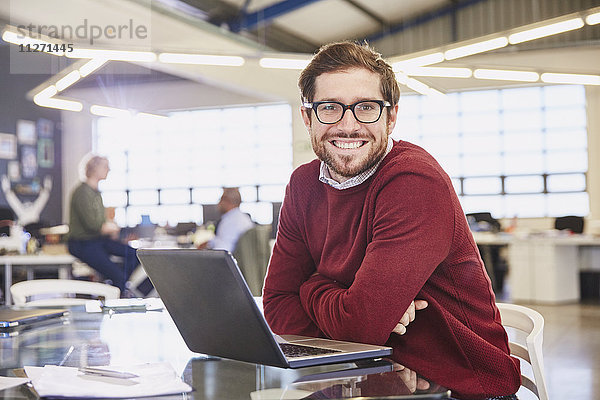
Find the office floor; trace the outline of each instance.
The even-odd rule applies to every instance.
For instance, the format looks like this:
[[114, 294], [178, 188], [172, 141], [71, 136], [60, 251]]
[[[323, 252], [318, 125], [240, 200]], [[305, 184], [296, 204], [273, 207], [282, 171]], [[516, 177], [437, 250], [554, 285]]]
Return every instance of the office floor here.
[[[593, 400], [600, 399], [600, 304], [588, 304], [549, 305], [523, 304], [540, 312], [544, 317], [545, 321], [543, 351], [544, 355], [545, 372], [550, 400]], [[529, 393], [524, 393], [519, 395], [521, 400], [529, 399]]]

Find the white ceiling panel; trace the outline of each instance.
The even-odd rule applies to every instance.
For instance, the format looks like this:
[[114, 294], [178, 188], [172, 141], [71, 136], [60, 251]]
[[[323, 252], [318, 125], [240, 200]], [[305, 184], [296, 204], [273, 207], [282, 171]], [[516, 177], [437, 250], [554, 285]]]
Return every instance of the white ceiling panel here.
[[370, 17], [358, 9], [348, 5], [348, 3], [342, 0], [328, 0], [317, 2], [282, 16], [276, 19], [277, 25], [282, 27], [294, 34], [312, 42], [321, 43], [361, 37], [379, 28], [378, 24]]
[[377, 15], [383, 20], [389, 23], [392, 23], [412, 18], [420, 14], [428, 12], [451, 4], [451, 2], [447, 0], [367, 0], [356, 0], [356, 2], [366, 9]]

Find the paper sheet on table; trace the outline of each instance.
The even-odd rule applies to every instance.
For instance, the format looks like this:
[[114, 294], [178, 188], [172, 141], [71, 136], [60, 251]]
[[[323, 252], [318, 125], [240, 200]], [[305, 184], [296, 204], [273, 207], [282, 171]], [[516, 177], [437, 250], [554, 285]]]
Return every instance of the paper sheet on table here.
[[98, 313], [109, 310], [116, 312], [149, 311], [156, 311], [161, 310], [165, 307], [160, 298], [134, 298], [130, 299], [115, 299], [107, 300], [103, 303], [98, 300], [88, 300], [85, 304], [86, 312], [91, 313], [98, 312]]
[[153, 396], [175, 394], [193, 391], [193, 389], [179, 378], [170, 364], [166, 363], [151, 363], [125, 367], [110, 366], [105, 368], [118, 371], [129, 372], [140, 376], [136, 378], [124, 379], [93, 375], [89, 375], [79, 372], [77, 368], [48, 365], [44, 367], [24, 367], [26, 374], [30, 378], [34, 388], [40, 397], [67, 398], [116, 398]]
[[29, 378], [7, 377], [0, 376], [0, 391], [23, 384], [29, 382]]

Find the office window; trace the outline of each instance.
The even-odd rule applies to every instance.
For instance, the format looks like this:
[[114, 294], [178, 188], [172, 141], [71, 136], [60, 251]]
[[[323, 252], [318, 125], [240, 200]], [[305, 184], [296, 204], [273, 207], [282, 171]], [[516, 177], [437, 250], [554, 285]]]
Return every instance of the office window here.
[[219, 201], [222, 186], [240, 187], [243, 203], [240, 209], [249, 213], [256, 222], [266, 224], [272, 221], [272, 202], [281, 202], [292, 168], [291, 109], [289, 105], [258, 106], [176, 112], [166, 118], [136, 117], [125, 119], [101, 118], [97, 120], [95, 135], [95, 151], [109, 158], [111, 170], [107, 180], [102, 182], [100, 187], [105, 205], [115, 207], [117, 222], [123, 226], [136, 226], [144, 215], [149, 215], [152, 222], [162, 225], [193, 221], [202, 224], [202, 204], [215, 204]]
[[568, 214], [587, 215], [589, 211], [586, 176], [588, 166], [585, 91], [583, 86], [561, 85], [556, 86], [517, 88], [453, 93], [443, 97], [427, 96], [407, 96], [401, 98], [398, 121], [392, 136], [396, 139], [406, 140], [422, 146], [434, 156], [450, 176], [466, 213], [489, 210], [495, 217], [550, 217]]

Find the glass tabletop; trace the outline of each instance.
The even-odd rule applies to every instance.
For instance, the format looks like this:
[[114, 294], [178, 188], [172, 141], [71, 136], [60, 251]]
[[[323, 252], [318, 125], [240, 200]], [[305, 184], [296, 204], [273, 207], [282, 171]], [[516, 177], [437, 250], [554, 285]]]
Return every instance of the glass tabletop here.
[[[43, 326], [18, 331], [0, 338], [0, 376], [12, 376], [25, 366], [59, 365], [72, 367], [89, 366], [122, 366], [155, 362], [169, 362], [183, 380], [195, 389], [191, 393], [162, 397], [170, 399], [213, 399], [223, 400], [248, 399], [255, 400], [278, 399], [321, 399], [374, 398], [398, 399], [411, 398], [445, 398], [449, 393], [439, 386], [420, 377], [412, 371], [384, 360], [373, 362], [349, 363], [297, 369], [287, 369], [222, 359], [192, 352], [188, 349], [168, 314], [163, 311], [117, 313], [87, 313], [83, 310], [73, 309], [68, 317]], [[32, 398], [27, 386], [23, 385], [18, 387], [0, 391], [0, 398]]]

